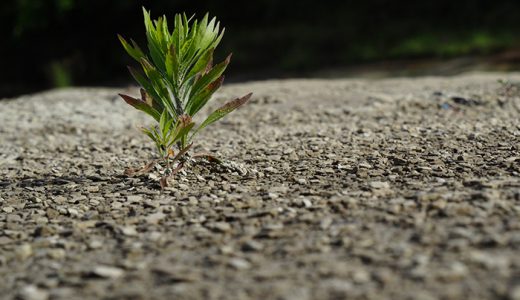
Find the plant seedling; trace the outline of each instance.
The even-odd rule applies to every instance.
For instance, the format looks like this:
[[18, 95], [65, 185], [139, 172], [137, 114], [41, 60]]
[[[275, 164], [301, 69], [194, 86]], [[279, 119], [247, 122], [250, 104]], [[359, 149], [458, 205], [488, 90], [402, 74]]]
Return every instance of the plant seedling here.
[[[119, 39], [127, 53], [139, 63], [143, 71], [143, 74], [132, 67], [128, 67], [131, 74], [140, 86], [140, 99], [120, 94], [124, 101], [135, 108], [151, 116], [158, 123], [150, 128], [141, 128], [142, 132], [153, 140], [161, 158], [166, 165], [165, 176], [160, 180], [163, 188], [166, 184], [166, 178], [174, 174], [182, 168], [185, 155], [191, 147], [193, 138], [204, 128], [222, 118], [248, 101], [252, 93], [230, 101], [212, 113], [197, 127], [192, 119], [208, 102], [212, 96], [222, 85], [225, 71], [230, 61], [231, 55], [218, 64], [213, 64], [213, 54], [224, 34], [215, 18], [210, 19], [207, 13], [201, 21], [189, 19], [185, 14], [175, 14], [173, 32], [168, 27], [166, 16], [151, 21], [150, 12], [143, 8], [144, 20], [146, 32], [148, 53], [144, 53], [132, 39], [128, 42], [119, 34]], [[132, 174], [146, 172], [152, 169], [157, 161], [137, 170], [131, 170], [126, 174]], [[177, 167], [171, 166], [178, 161]], [[173, 150], [177, 146], [178, 154]]]

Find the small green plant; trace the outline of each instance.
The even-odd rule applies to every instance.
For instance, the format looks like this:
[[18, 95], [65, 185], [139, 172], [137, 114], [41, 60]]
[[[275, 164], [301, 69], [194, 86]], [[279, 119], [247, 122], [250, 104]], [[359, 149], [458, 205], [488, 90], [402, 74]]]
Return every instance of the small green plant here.
[[[117, 35], [127, 53], [139, 63], [144, 73], [140, 72], [128, 66], [130, 72], [141, 88], [141, 98], [136, 98], [126, 95], [119, 94], [128, 104], [152, 117], [157, 121], [156, 125], [150, 128], [142, 128], [143, 132], [153, 140], [161, 157], [167, 166], [167, 172], [171, 173], [183, 166], [172, 169], [171, 164], [182, 159], [191, 147], [193, 138], [203, 129], [244, 104], [250, 99], [251, 93], [227, 103], [209, 115], [200, 125], [196, 126], [192, 119], [208, 102], [212, 96], [222, 85], [224, 78], [223, 74], [229, 64], [231, 55], [218, 64], [213, 65], [213, 53], [224, 34], [215, 18], [210, 20], [207, 13], [201, 21], [187, 18], [185, 14], [175, 14], [173, 32], [169, 30], [166, 17], [164, 16], [152, 21], [149, 12], [143, 7], [144, 20], [146, 32], [148, 53], [144, 53], [138, 45], [131, 39], [129, 44], [122, 36]], [[174, 147], [178, 148], [178, 154], [174, 155]]]

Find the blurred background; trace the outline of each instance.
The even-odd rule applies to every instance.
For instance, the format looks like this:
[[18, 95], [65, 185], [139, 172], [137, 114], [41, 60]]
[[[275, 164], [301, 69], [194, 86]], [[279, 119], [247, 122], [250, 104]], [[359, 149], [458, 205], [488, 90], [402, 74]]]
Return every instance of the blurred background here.
[[352, 1], [314, 1], [308, 0], [290, 1], [268, 0], [244, 1], [220, 1], [200, 0], [196, 1], [166, 0], [142, 1], [120, 0], [104, 1], [82, 0], [2, 0], [0, 4], [1, 41], [0, 52], [0, 97], [7, 97], [55, 87], [74, 86], [118, 86], [132, 83], [125, 66], [134, 63], [122, 49], [116, 37], [117, 32], [145, 47], [141, 5], [151, 9], [153, 18], [165, 13], [170, 18], [177, 12], [195, 13], [199, 17], [208, 12], [219, 19], [226, 28], [226, 33], [216, 58], [223, 58], [229, 51], [235, 53], [226, 77], [228, 82], [270, 78], [305, 77], [432, 75], [448, 75], [471, 70], [517, 70], [520, 65], [520, 0], [456, 0], [416, 1], [374, 0]]

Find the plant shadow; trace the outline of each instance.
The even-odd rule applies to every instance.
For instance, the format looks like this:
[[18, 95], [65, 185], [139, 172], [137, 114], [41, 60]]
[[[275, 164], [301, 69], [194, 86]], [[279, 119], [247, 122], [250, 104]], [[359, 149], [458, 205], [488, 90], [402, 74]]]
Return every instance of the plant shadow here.
[[6, 180], [0, 181], [0, 186], [6, 186], [14, 185], [17, 187], [26, 188], [49, 187], [53, 187], [65, 186], [69, 184], [101, 183], [114, 184], [122, 183], [128, 177], [124, 175], [108, 176], [86, 175], [66, 175], [57, 176], [53, 174], [44, 174], [37, 177], [23, 177], [25, 178]]

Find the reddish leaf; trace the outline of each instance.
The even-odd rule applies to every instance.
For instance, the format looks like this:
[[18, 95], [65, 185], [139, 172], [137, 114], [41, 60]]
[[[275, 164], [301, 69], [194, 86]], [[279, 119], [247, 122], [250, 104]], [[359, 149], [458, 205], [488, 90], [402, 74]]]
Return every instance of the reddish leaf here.
[[179, 172], [184, 166], [184, 163], [179, 163], [177, 167], [173, 170], [170, 176], [172, 176]]
[[209, 115], [206, 119], [195, 131], [190, 138], [192, 138], [201, 130], [207, 126], [217, 121], [234, 110], [243, 105], [252, 97], [252, 92], [240, 98], [237, 98], [227, 103]]
[[220, 164], [222, 163], [222, 161], [210, 153], [206, 152], [199, 152], [192, 155], [192, 158], [197, 158], [199, 157], [204, 158], [210, 162]]
[[181, 158], [184, 154], [188, 152], [191, 147], [192, 147], [193, 143], [190, 144], [180, 151], [174, 158], [171, 163], [173, 163]]
[[184, 167], [184, 163], [179, 163], [176, 168], [172, 170], [171, 174], [162, 176], [159, 182], [162, 190], [166, 187], [168, 186], [168, 178], [171, 177], [177, 173]]
[[206, 74], [212, 69], [213, 65], [213, 54], [212, 56], [213, 51], [212, 50], [210, 58], [207, 65], [206, 66], [203, 72], [203, 74]]
[[154, 161], [150, 162], [140, 168], [137, 169], [133, 168], [129, 168], [125, 170], [124, 174], [128, 176], [135, 176], [147, 173], [149, 173], [157, 163], [157, 161]]
[[140, 105], [144, 103], [142, 100], [135, 98], [132, 97], [127, 95], [121, 94], [118, 95], [123, 98], [123, 100], [129, 104], [130, 105], [135, 107], [136, 105]]
[[214, 92], [217, 89], [223, 84], [225, 77], [226, 76], [222, 75], [221, 76], [211, 83], [210, 83], [206, 89], [206, 90], [210, 92]]
[[165, 176], [161, 177], [161, 178], [159, 182], [160, 182], [160, 185], [162, 190], [166, 187], [168, 186], [167, 180], [168, 176]]
[[158, 121], [160, 118], [160, 114], [151, 106], [145, 102], [139, 99], [134, 98], [130, 96], [122, 94], [119, 94], [120, 97], [122, 97], [124, 101], [135, 108], [144, 112], [151, 116], [156, 120]]
[[243, 105], [244, 104], [251, 98], [252, 94], [253, 93], [250, 93], [240, 98], [237, 98], [225, 104], [225, 105], [218, 109], [218, 111], [221, 111], [226, 112], [231, 111]]

